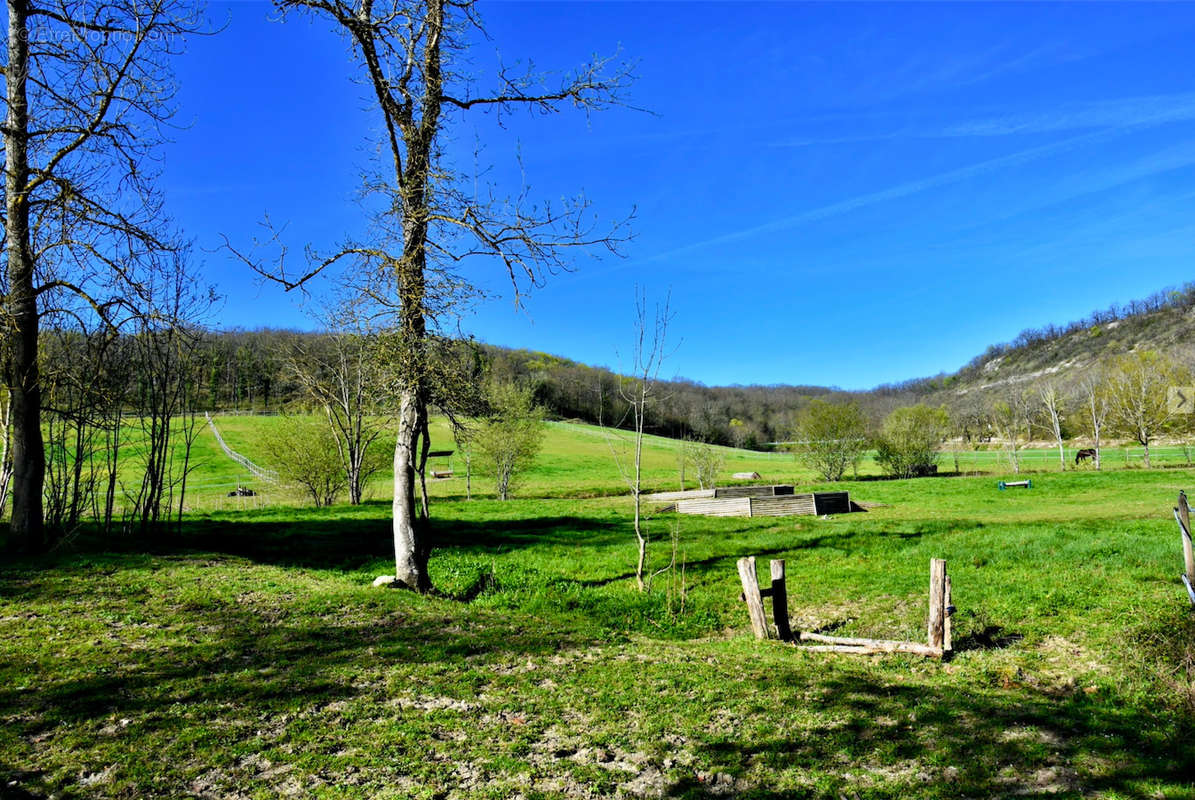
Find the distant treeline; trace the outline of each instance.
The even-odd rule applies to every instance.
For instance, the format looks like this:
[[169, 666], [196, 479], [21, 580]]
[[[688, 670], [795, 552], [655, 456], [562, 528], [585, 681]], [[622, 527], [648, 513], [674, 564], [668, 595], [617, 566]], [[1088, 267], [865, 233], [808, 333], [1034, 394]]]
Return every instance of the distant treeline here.
[[[647, 427], [650, 432], [677, 438], [687, 437], [713, 443], [755, 448], [791, 439], [797, 414], [814, 398], [855, 400], [873, 428], [893, 409], [935, 397], [935, 402], [951, 402], [940, 390], [972, 380], [991, 359], [1028, 353], [1078, 332], [1092, 333], [1113, 323], [1195, 308], [1195, 282], [1153, 293], [1147, 298], [1114, 305], [1067, 324], [1025, 330], [1011, 342], [993, 345], [958, 372], [881, 385], [869, 391], [853, 392], [818, 386], [767, 385], [711, 387], [685, 379], [663, 382], [648, 410]], [[308, 405], [311, 400], [287, 367], [287, 357], [301, 345], [309, 351], [325, 334], [275, 329], [210, 331], [202, 333], [196, 354], [194, 398], [200, 409], [214, 411], [277, 412]], [[587, 365], [546, 353], [475, 343], [481, 369], [498, 380], [512, 380], [533, 386], [538, 400], [553, 417], [621, 427], [629, 425], [628, 405], [620, 393], [620, 377], [611, 369]]]
[[[649, 407], [647, 427], [653, 433], [678, 438], [687, 437], [715, 443], [755, 448], [790, 438], [795, 412], [806, 405], [811, 397], [831, 395], [836, 390], [810, 386], [751, 386], [709, 387], [686, 379], [664, 382], [657, 392], [658, 401]], [[309, 404], [311, 400], [287, 367], [287, 355], [299, 345], [316, 346], [324, 334], [289, 330], [260, 329], [205, 332], [196, 355], [198, 384], [195, 397], [201, 409], [213, 411], [279, 412]], [[482, 369], [496, 380], [511, 380], [534, 387], [537, 401], [554, 417], [619, 427], [629, 426], [628, 405], [621, 395], [619, 375], [605, 367], [593, 367], [546, 353], [476, 344]]]

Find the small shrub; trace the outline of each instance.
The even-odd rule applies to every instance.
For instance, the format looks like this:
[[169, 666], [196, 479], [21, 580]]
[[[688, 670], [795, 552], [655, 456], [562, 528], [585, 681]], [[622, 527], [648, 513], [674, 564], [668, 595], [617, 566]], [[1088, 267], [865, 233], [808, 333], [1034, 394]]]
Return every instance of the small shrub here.
[[311, 497], [317, 507], [331, 505], [339, 493], [347, 487], [348, 479], [341, 461], [335, 438], [328, 426], [317, 419], [292, 417], [284, 419], [276, 434], [265, 440], [264, 445], [267, 456], [283, 482], [300, 489]]
[[800, 416], [795, 435], [799, 442], [795, 449], [798, 458], [828, 481], [839, 481], [848, 468], [856, 469], [867, 443], [866, 421], [857, 403], [833, 403], [815, 398]]
[[945, 409], [919, 405], [895, 409], [885, 420], [881, 433], [876, 442], [876, 460], [888, 475], [905, 478], [929, 475], [936, 472], [939, 447], [949, 433], [949, 419]]
[[489, 388], [488, 397], [491, 412], [470, 435], [470, 440], [476, 448], [481, 469], [493, 477], [498, 499], [507, 500], [518, 479], [534, 462], [541, 447], [545, 431], [543, 407], [535, 405], [532, 390], [511, 384], [495, 384]]
[[725, 460], [724, 452], [708, 442], [699, 442], [693, 448], [690, 455], [696, 472], [699, 485], [701, 489], [716, 488], [717, 474], [722, 468]]

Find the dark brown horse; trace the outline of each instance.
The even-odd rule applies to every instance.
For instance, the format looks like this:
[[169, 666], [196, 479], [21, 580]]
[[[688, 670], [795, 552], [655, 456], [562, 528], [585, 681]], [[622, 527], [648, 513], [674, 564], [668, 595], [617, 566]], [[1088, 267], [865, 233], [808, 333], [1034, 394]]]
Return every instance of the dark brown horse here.
[[1075, 461], [1076, 466], [1082, 461], [1089, 459], [1095, 459], [1097, 456], [1097, 451], [1093, 448], [1085, 448], [1077, 451]]

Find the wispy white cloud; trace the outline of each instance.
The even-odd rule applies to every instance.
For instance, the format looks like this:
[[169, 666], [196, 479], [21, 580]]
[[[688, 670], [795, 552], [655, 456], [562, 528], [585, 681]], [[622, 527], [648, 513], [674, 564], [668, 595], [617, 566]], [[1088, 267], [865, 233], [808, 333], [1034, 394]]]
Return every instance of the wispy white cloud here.
[[[1043, 240], [1018, 252], [1016, 258], [1027, 258], [1041, 251], [1065, 251], [1072, 241], [1098, 240], [1106, 244], [1115, 240], [1122, 246], [1131, 246], [1143, 232], [1172, 228], [1175, 220], [1189, 221], [1189, 203], [1195, 196], [1195, 190], [1161, 194], [1151, 190], [1146, 201], [1138, 201], [1135, 195], [1133, 204], [1117, 203], [1119, 211], [1113, 214], [1085, 215], [1077, 226], [1073, 220], [1062, 226], [1052, 226], [1044, 232]], [[1195, 167], [1195, 143], [1183, 143], [1129, 163], [1092, 171], [1067, 182], [1060, 183], [1050, 192], [1029, 199], [1022, 205], [990, 222], [996, 222], [1038, 212], [1079, 198], [1097, 195], [1170, 172]], [[1122, 232], [1132, 227], [1135, 222], [1137, 234], [1127, 235]], [[1123, 233], [1113, 236], [1109, 232], [1117, 229]]]
[[1121, 131], [1102, 131], [1069, 138], [951, 170], [877, 191], [860, 195], [803, 212], [707, 239], [651, 256], [647, 260], [663, 260], [711, 246], [727, 244], [821, 220], [869, 206], [909, 196], [931, 189], [956, 183], [1060, 153], [1082, 145], [1121, 135]]
[[[696, 242], [648, 257], [647, 261], [664, 260], [713, 246], [726, 244], [819, 221], [866, 207], [906, 197], [932, 189], [954, 184], [1065, 152], [1083, 146], [1117, 138], [1133, 132], [1178, 120], [1195, 119], [1195, 93], [1152, 98], [1135, 106], [1136, 112], [1128, 113], [1129, 106], [1110, 104], [1102, 108], [1090, 107], [1085, 116], [1071, 115], [1072, 127], [1093, 127], [1098, 119], [1102, 124], [1097, 130], [911, 181]], [[1060, 186], [1050, 194], [1048, 204], [1058, 203], [1161, 173], [1195, 164], [1195, 147], [1184, 145], [1172, 148], [1131, 164], [1114, 166], [1085, 175], [1081, 180]], [[1039, 122], [1036, 130], [1057, 132], [1068, 129], [1059, 120]], [[1027, 128], [1031, 123], [1023, 120], [1008, 123]]]
[[1175, 94], [1121, 98], [1066, 105], [1046, 111], [1031, 113], [997, 114], [956, 123], [942, 124], [919, 123], [885, 131], [839, 136], [799, 136], [772, 142], [775, 147], [799, 147], [921, 138], [925, 139], [987, 137], [1057, 133], [1072, 131], [1114, 128], [1134, 128], [1195, 120], [1195, 93]]
[[894, 96], [940, 90], [944, 88], [959, 89], [1030, 69], [1045, 61], [1058, 57], [1059, 46], [1051, 42], [1017, 54], [1009, 42], [1002, 42], [979, 52], [942, 59], [941, 54], [925, 52], [907, 62], [902, 69], [885, 75], [881, 78]]
[[1049, 133], [1082, 129], [1151, 126], [1175, 122], [1195, 120], [1195, 93], [1123, 98], [1062, 107], [1050, 111], [1034, 114], [1018, 114], [971, 121], [946, 127], [939, 134], [944, 137], [973, 136], [997, 136], [1034, 133]]

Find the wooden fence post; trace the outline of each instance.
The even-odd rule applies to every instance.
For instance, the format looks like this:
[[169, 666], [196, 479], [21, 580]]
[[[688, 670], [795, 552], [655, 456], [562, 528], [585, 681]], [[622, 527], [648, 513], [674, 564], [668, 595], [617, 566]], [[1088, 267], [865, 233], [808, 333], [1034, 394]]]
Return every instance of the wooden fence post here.
[[773, 617], [778, 637], [781, 641], [792, 641], [792, 635], [788, 620], [785, 568], [785, 560], [770, 560]]
[[758, 581], [754, 557], [745, 557], [738, 560], [737, 565], [739, 574], [743, 589], [744, 598], [747, 604], [753, 632], [757, 639], [769, 639], [768, 627], [763, 607]]
[[1178, 499], [1178, 505], [1177, 509], [1182, 530], [1182, 539], [1185, 567], [1185, 573], [1189, 579], [1195, 581], [1195, 554], [1193, 554], [1191, 534], [1189, 508], [1185, 491], [1180, 491]]
[[1179, 492], [1175, 515], [1180, 527], [1180, 533], [1184, 559], [1184, 572], [1182, 579], [1192, 603], [1195, 604], [1195, 552], [1193, 552], [1188, 501], [1184, 491]]
[[951, 577], [947, 574], [945, 577], [945, 599], [944, 622], [943, 652], [948, 652], [952, 651], [952, 621], [953, 609]]
[[759, 589], [755, 557], [744, 557], [737, 560], [737, 567], [743, 591], [740, 599], [746, 602], [753, 632], [757, 639], [769, 639], [771, 634], [763, 606], [763, 598], [771, 597], [776, 637], [785, 642], [810, 641], [825, 643], [800, 649], [818, 652], [833, 652], [863, 654], [909, 653], [941, 659], [953, 650], [951, 616], [953, 612], [951, 582], [946, 570], [946, 560], [931, 559], [930, 601], [928, 631], [929, 644], [871, 639], [839, 637], [803, 631], [794, 636], [789, 623], [787, 607], [786, 564], [782, 559], [770, 560], [771, 584], [767, 589]]
[[930, 588], [928, 626], [928, 643], [931, 648], [942, 650], [944, 645], [946, 609], [946, 562], [942, 559], [931, 559], [930, 576]]

